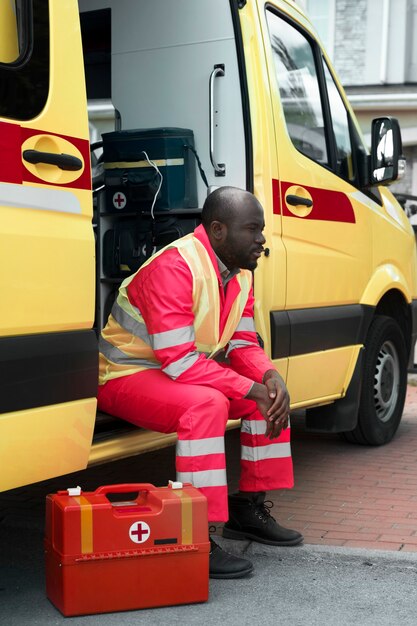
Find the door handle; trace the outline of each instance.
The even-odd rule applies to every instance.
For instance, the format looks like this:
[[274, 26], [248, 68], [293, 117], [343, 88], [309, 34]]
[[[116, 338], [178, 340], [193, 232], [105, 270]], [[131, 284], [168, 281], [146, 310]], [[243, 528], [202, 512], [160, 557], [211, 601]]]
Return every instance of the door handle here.
[[285, 197], [285, 201], [289, 204], [293, 206], [302, 205], [302, 206], [311, 207], [313, 204], [312, 200], [308, 198], [306, 198], [296, 195], [295, 195], [290, 194]]
[[82, 161], [77, 157], [63, 153], [62, 154], [39, 151], [34, 149], [23, 150], [23, 159], [32, 164], [42, 163], [56, 166], [62, 170], [71, 171], [77, 171], [82, 169], [83, 165]]
[[225, 68], [224, 64], [215, 65], [211, 73], [209, 83], [209, 141], [210, 159], [215, 171], [215, 176], [225, 176], [226, 170], [225, 164], [221, 164], [216, 162], [214, 154], [214, 81], [217, 76], [225, 76]]

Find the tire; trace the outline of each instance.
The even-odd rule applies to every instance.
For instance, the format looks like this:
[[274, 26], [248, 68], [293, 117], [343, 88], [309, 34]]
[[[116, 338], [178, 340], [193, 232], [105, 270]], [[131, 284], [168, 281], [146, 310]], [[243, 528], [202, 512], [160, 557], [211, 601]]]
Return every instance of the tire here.
[[388, 443], [393, 437], [400, 423], [404, 407], [407, 385], [407, 352], [404, 337], [400, 328], [394, 319], [384, 316], [376, 316], [370, 325], [365, 346], [364, 363], [361, 394], [357, 425], [353, 431], [344, 433], [344, 438], [350, 442], [365, 445], [379, 446]]

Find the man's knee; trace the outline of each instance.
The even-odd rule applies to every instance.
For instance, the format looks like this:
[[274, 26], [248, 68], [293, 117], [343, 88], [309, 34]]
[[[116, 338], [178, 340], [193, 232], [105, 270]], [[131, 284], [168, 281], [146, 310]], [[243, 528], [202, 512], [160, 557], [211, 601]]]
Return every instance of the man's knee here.
[[198, 408], [203, 410], [208, 409], [213, 416], [218, 416], [219, 418], [223, 418], [227, 421], [229, 415], [230, 405], [229, 399], [221, 392], [215, 389], [208, 387], [199, 387], [199, 393], [194, 395], [194, 393], [190, 399], [189, 408]]
[[211, 388], [199, 386], [199, 388], [192, 392], [187, 399], [187, 409], [179, 420], [178, 429], [181, 438], [203, 438], [223, 435], [229, 416], [229, 411], [230, 403], [228, 399], [223, 393]]

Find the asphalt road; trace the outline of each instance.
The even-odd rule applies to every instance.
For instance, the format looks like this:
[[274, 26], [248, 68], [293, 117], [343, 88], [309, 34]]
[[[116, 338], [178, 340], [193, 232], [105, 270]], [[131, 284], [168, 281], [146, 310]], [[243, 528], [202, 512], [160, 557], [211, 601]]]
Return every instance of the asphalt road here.
[[[48, 600], [45, 593], [43, 550], [44, 502], [45, 494], [80, 483], [85, 490], [94, 489], [99, 485], [130, 481], [150, 482], [166, 484], [167, 477], [172, 477], [174, 449], [162, 451], [88, 470], [79, 474], [8, 492], [0, 496], [0, 623], [8, 626], [57, 625], [73, 620], [79, 626], [98, 624], [102, 625], [165, 624], [245, 625], [262, 624], [321, 625], [338, 625], [384, 626], [417, 624], [417, 553], [387, 552], [339, 547], [306, 545], [293, 548], [277, 548], [244, 542], [218, 541], [232, 551], [242, 553], [253, 560], [256, 572], [248, 578], [232, 581], [211, 581], [209, 603], [65, 619]], [[304, 443], [304, 454], [309, 455], [308, 443]], [[230, 443], [234, 436], [231, 432], [227, 437]]]
[[263, 547], [258, 544], [224, 542], [231, 550], [245, 551], [255, 564], [255, 573], [248, 578], [232, 581], [211, 581], [209, 603], [70, 618], [64, 618], [45, 597], [42, 540], [39, 530], [2, 529], [1, 562], [0, 623], [9, 626], [59, 625], [72, 620], [79, 626], [98, 624], [105, 626], [142, 624], [151, 625], [179, 624], [232, 625], [272, 624], [311, 625], [352, 625], [371, 626], [415, 625], [417, 621], [416, 589], [417, 585], [417, 559], [414, 554], [370, 551], [320, 546], [304, 546], [296, 548], [281, 548]]

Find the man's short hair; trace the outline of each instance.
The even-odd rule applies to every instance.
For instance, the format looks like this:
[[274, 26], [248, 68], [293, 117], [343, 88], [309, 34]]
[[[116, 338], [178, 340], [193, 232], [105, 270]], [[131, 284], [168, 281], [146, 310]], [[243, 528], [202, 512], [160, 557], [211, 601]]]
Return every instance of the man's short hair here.
[[230, 186], [225, 186], [216, 189], [208, 195], [204, 203], [201, 215], [202, 224], [207, 229], [213, 221], [219, 221], [228, 225], [234, 216], [238, 196], [245, 190]]

